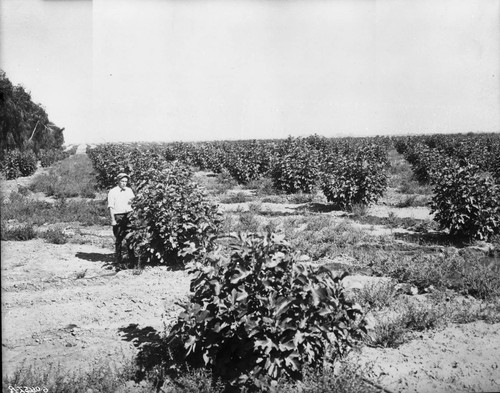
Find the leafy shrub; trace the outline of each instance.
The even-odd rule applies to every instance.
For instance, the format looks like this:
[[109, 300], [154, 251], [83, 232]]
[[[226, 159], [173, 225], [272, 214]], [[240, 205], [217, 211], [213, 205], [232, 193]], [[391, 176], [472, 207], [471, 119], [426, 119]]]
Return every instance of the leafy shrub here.
[[330, 167], [322, 176], [322, 181], [321, 186], [324, 194], [329, 202], [334, 204], [341, 209], [351, 210], [354, 204], [368, 205], [377, 201], [387, 187], [387, 177], [384, 164], [365, 160], [361, 153], [357, 158], [347, 157], [338, 157], [335, 161], [330, 163]]
[[441, 227], [449, 230], [450, 235], [471, 239], [488, 240], [491, 236], [500, 233], [500, 186], [494, 183], [491, 178], [479, 176], [479, 167], [470, 164], [461, 168], [456, 165], [443, 168], [439, 182], [435, 186], [431, 206], [431, 211], [436, 213], [434, 219]]
[[35, 154], [31, 151], [27, 151], [13, 150], [5, 152], [2, 161], [2, 168], [7, 180], [15, 179], [21, 177], [32, 175], [36, 171], [37, 167], [37, 160]]
[[150, 168], [136, 175], [136, 196], [132, 204], [133, 209], [132, 224], [134, 228], [130, 235], [132, 245], [145, 263], [175, 264], [188, 261], [209, 251], [213, 246], [213, 240], [219, 229], [222, 219], [217, 206], [209, 201], [205, 193], [195, 182], [191, 181], [191, 172], [185, 165], [177, 163], [167, 164], [164, 169]]
[[245, 388], [266, 390], [276, 385], [280, 377], [287, 377], [293, 380], [300, 379], [306, 366], [321, 367], [325, 358], [329, 355], [333, 358], [343, 355], [365, 329], [364, 321], [359, 321], [360, 307], [345, 299], [341, 282], [342, 276], [335, 277], [328, 269], [320, 270], [296, 262], [296, 257], [287, 243], [275, 234], [269, 233], [265, 235], [239, 235], [231, 245], [231, 253], [228, 258], [220, 257], [210, 266], [197, 265], [193, 270], [194, 276], [191, 283], [192, 297], [170, 332], [168, 342], [172, 345], [181, 345], [181, 356], [177, 361], [186, 363], [192, 366], [210, 368], [214, 376], [225, 382], [229, 390], [240, 391]]
[[226, 164], [226, 168], [234, 179], [240, 184], [246, 184], [251, 181], [258, 179], [261, 173], [260, 162], [259, 157], [254, 150], [246, 148], [239, 148], [225, 153]]
[[292, 147], [289, 147], [287, 151], [279, 155], [274, 160], [270, 172], [274, 187], [278, 190], [290, 194], [299, 192], [308, 193], [312, 192], [319, 178], [320, 160], [318, 153], [310, 148], [299, 140], [295, 141], [291, 141]]
[[500, 155], [496, 155], [498, 156], [496, 158], [492, 160], [491, 169], [492, 176], [493, 176], [498, 184], [500, 184]]

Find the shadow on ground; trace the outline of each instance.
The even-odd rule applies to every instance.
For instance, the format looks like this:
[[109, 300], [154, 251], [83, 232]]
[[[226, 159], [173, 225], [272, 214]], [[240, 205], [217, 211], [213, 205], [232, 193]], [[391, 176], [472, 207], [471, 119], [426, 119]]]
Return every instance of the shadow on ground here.
[[[303, 211], [319, 213], [327, 213], [335, 211], [340, 212], [343, 210], [334, 204], [328, 203], [324, 203], [312, 202], [304, 205], [302, 205], [296, 208], [299, 211]], [[346, 216], [348, 214], [344, 212]]]
[[[165, 365], [168, 361], [168, 353], [165, 341], [157, 330], [150, 326], [140, 328], [138, 324], [130, 324], [117, 330], [124, 341], [132, 342], [135, 347], [139, 350], [136, 357], [136, 364], [138, 368], [136, 374], [136, 381], [143, 380], [147, 374], [156, 369]], [[164, 380], [163, 373], [160, 372], [157, 376], [157, 380], [152, 382], [158, 387], [162, 385]]]
[[96, 262], [113, 263], [114, 261], [114, 253], [93, 253], [81, 252], [77, 252], [75, 256], [80, 259], [81, 259], [92, 262]]
[[433, 232], [415, 233], [411, 233], [395, 232], [394, 235], [395, 239], [402, 240], [407, 242], [416, 243], [422, 245], [429, 245], [450, 246], [460, 248], [470, 246], [470, 241], [465, 240], [465, 239], [450, 235], [444, 232]]
[[139, 347], [144, 344], [159, 343], [162, 341], [160, 334], [157, 330], [150, 326], [140, 328], [138, 324], [129, 324], [128, 326], [120, 328], [118, 330], [122, 337], [123, 341], [128, 341], [133, 343], [135, 347]]

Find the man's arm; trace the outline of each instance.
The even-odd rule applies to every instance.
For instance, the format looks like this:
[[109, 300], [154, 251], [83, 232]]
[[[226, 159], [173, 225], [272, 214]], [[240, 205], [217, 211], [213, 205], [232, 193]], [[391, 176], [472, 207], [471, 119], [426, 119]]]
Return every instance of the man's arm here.
[[108, 208], [110, 213], [111, 221], [111, 225], [113, 226], [117, 225], [115, 218], [115, 209], [114, 207], [115, 203], [113, 193], [110, 191], [108, 195]]
[[111, 225], [113, 226], [117, 225], [114, 215], [114, 209], [113, 207], [109, 207], [109, 209], [111, 220]]

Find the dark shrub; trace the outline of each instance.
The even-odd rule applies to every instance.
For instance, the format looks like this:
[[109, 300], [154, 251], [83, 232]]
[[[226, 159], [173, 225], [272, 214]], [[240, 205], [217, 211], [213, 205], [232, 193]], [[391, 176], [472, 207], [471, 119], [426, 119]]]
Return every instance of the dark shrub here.
[[443, 168], [439, 181], [435, 186], [431, 206], [431, 211], [436, 213], [434, 219], [443, 228], [449, 229], [450, 235], [471, 239], [488, 240], [491, 236], [500, 233], [500, 185], [496, 184], [490, 177], [482, 177], [477, 166], [469, 165], [461, 167], [453, 165]]
[[136, 196], [133, 202], [134, 213], [132, 219], [134, 230], [131, 234], [131, 242], [145, 263], [158, 263], [171, 265], [188, 261], [209, 251], [213, 245], [212, 240], [217, 233], [222, 222], [222, 217], [216, 205], [210, 202], [205, 193], [197, 184], [191, 180], [191, 171], [185, 166], [178, 163], [167, 164], [163, 170], [154, 168], [146, 169], [141, 173], [137, 173], [135, 181], [136, 187]]
[[323, 270], [296, 262], [297, 257], [283, 239], [274, 234], [264, 235], [241, 235], [230, 244], [230, 257], [215, 257], [212, 266], [199, 265], [193, 269], [194, 276], [191, 283], [192, 298], [170, 332], [167, 342], [180, 348], [181, 356], [176, 360], [181, 364], [209, 368], [216, 379], [223, 380], [228, 391], [256, 390], [261, 389], [266, 391], [275, 386], [280, 378], [301, 379], [306, 366], [321, 368], [325, 359], [334, 359], [344, 354], [364, 330], [364, 322], [359, 322], [360, 307], [345, 299], [341, 280], [343, 276], [335, 276], [328, 270]]

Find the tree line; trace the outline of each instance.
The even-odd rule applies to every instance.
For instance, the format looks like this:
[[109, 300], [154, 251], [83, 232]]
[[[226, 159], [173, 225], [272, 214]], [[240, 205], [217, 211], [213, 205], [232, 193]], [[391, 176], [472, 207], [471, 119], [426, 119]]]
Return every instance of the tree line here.
[[6, 75], [4, 71], [0, 69], [0, 130], [1, 134], [0, 143], [0, 152], [15, 150], [30, 150], [37, 154], [42, 150], [57, 149], [62, 148], [64, 141], [63, 128], [58, 127], [50, 121], [47, 113], [41, 104], [33, 102], [30, 93], [21, 85], [13, 85]]

